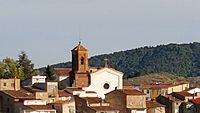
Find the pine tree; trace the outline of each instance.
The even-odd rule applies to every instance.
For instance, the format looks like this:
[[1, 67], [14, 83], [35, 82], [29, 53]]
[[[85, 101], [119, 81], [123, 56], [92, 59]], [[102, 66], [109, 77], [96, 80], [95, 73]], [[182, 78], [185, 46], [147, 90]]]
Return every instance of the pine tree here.
[[47, 76], [47, 81], [53, 81], [54, 79], [52, 75], [53, 75], [53, 71], [52, 66], [51, 68], [48, 64], [45, 71], [45, 75]]
[[23, 50], [19, 55], [18, 60], [17, 61], [20, 67], [23, 67], [23, 71], [25, 75], [25, 78], [30, 77], [34, 71], [34, 64], [32, 63], [31, 62], [30, 58], [29, 60], [27, 55]]

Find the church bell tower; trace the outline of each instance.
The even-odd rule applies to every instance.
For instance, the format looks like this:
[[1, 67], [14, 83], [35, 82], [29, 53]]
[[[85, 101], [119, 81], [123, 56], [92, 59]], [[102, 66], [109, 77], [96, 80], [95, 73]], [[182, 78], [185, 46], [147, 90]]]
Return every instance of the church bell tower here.
[[88, 49], [84, 47], [81, 43], [80, 41], [79, 43], [75, 48], [71, 50], [72, 54], [72, 76], [70, 78], [71, 84], [74, 88], [75, 87], [79, 88], [86, 87], [89, 85], [89, 74], [88, 69], [89, 71], [88, 64]]

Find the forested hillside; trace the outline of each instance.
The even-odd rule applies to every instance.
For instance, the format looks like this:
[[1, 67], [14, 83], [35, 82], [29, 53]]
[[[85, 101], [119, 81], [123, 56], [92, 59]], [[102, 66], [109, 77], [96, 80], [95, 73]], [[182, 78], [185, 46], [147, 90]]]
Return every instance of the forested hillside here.
[[[161, 45], [154, 47], [143, 47], [135, 49], [117, 52], [112, 53], [110, 54], [94, 56], [89, 59], [90, 66], [101, 67], [104, 61], [105, 57], [109, 59], [109, 65], [114, 68], [123, 72], [124, 72], [127, 78], [135, 76], [143, 75], [144, 74], [149, 73], [166, 72], [182, 76], [196, 76], [200, 75], [200, 43], [194, 42], [196, 43], [184, 44], [177, 44]], [[53, 65], [53, 67], [70, 67], [71, 63], [69, 61], [68, 63], [64, 63]]]

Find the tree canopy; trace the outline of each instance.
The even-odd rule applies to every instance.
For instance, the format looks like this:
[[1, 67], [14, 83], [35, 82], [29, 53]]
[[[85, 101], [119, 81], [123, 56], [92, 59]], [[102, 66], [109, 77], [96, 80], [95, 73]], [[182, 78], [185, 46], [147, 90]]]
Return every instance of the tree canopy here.
[[46, 77], [47, 81], [54, 81], [56, 79], [54, 78], [53, 77], [54, 72], [53, 74], [53, 68], [51, 66], [47, 65], [47, 67], [45, 69], [44, 73], [47, 77], [47, 79]]
[[6, 59], [2, 59], [4, 60], [0, 62], [0, 78], [5, 78], [3, 79], [11, 78], [15, 78], [15, 77], [20, 79], [23, 80], [24, 78], [24, 76], [23, 67], [19, 66], [18, 64], [14, 59], [10, 58], [4, 58]]
[[[181, 76], [200, 76], [200, 43], [194, 42], [195, 43], [185, 44], [175, 44], [161, 45], [154, 47], [143, 47], [124, 51], [116, 52], [109, 54], [100, 55], [91, 57], [89, 61], [90, 66], [99, 67], [103, 66], [103, 62], [105, 57], [109, 59], [109, 65], [117, 70], [124, 72], [125, 76], [125, 77], [130, 78], [130, 77], [142, 75], [148, 73], [167, 72], [173, 74], [175, 74]], [[71, 62], [67, 62], [67, 63], [56, 64], [51, 67], [71, 67]]]
[[23, 67], [23, 71], [25, 76], [25, 78], [30, 77], [34, 71], [34, 65], [28, 57], [28, 55], [23, 51], [19, 54], [17, 62], [21, 68], [22, 67]]

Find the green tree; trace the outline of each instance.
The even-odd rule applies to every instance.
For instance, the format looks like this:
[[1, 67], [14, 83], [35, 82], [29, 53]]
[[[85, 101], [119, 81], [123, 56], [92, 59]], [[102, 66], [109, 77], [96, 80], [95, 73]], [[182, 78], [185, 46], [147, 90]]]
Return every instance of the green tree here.
[[20, 67], [23, 67], [23, 71], [25, 75], [25, 78], [30, 77], [34, 71], [34, 64], [30, 62], [32, 61], [29, 59], [27, 54], [23, 51], [19, 54], [18, 59], [17, 61]]
[[53, 81], [54, 79], [52, 75], [55, 74], [53, 72], [53, 68], [51, 66], [47, 65], [45, 72], [45, 74], [47, 77], [47, 81]]
[[60, 90], [64, 90], [67, 86], [67, 84], [61, 81], [59, 82], [58, 83], [58, 89]]
[[15, 60], [11, 58], [6, 58], [1, 62], [0, 63], [0, 78], [15, 78], [15, 77], [20, 79], [23, 80], [24, 78], [24, 76], [23, 67], [19, 66]]

